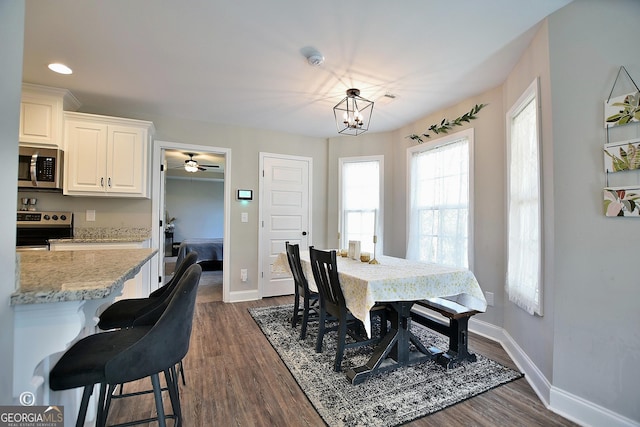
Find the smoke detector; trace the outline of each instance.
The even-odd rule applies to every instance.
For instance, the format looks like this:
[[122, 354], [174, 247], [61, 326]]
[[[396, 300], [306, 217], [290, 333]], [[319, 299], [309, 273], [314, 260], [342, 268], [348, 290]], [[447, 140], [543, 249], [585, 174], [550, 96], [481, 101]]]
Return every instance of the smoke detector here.
[[324, 57], [320, 52], [314, 51], [316, 52], [311, 52], [306, 55], [307, 60], [310, 65], [316, 67], [316, 66], [320, 66], [324, 61]]

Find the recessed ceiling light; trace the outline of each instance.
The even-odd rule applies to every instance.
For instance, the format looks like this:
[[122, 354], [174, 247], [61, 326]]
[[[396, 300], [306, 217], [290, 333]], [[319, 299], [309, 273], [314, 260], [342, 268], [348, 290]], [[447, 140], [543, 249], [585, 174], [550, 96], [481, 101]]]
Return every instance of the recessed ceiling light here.
[[48, 65], [48, 68], [53, 71], [60, 74], [63, 74], [67, 75], [72, 74], [72, 70], [67, 66], [63, 64], [59, 63], [53, 63]]

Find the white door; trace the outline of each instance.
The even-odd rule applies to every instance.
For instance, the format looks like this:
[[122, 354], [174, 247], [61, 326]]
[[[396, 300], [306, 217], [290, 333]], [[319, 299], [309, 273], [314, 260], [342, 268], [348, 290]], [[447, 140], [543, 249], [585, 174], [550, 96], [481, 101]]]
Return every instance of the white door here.
[[273, 265], [278, 254], [285, 251], [285, 242], [288, 241], [293, 244], [299, 244], [302, 250], [307, 249], [311, 239], [309, 226], [311, 222], [311, 184], [310, 175], [312, 162], [311, 158], [261, 153], [262, 176], [260, 183], [261, 193], [260, 206], [261, 212], [260, 245], [260, 265], [261, 269], [260, 282], [261, 293], [262, 297], [294, 294], [294, 286], [292, 278], [288, 275], [278, 274], [273, 271]]

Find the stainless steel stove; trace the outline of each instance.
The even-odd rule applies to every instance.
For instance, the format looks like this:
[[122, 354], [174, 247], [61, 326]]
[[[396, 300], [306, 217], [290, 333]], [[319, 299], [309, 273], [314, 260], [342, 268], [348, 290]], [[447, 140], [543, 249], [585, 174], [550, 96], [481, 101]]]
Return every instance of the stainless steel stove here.
[[73, 213], [60, 211], [43, 211], [39, 212], [31, 211], [17, 211], [17, 222], [16, 247], [18, 251], [35, 250], [49, 250], [49, 239], [73, 238]]

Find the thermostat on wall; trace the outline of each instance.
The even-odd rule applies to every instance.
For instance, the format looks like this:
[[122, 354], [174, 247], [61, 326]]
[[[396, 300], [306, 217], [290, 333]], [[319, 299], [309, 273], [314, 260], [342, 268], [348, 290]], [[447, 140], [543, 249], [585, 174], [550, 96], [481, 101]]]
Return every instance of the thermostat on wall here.
[[253, 200], [253, 190], [239, 189], [237, 191], [237, 200], [241, 201], [245, 200], [249, 201]]

